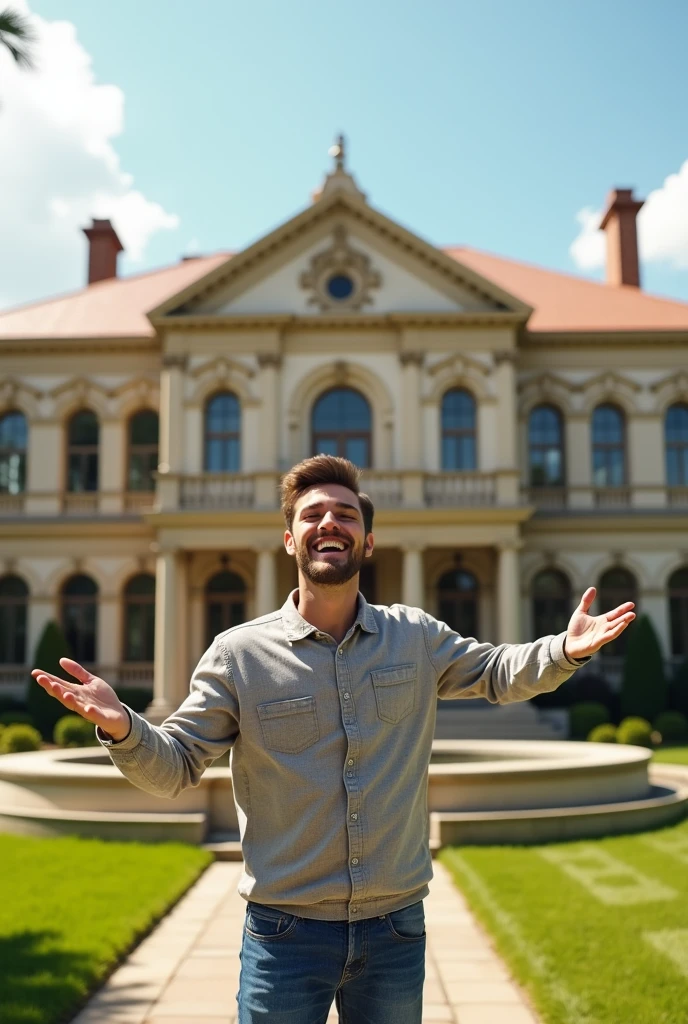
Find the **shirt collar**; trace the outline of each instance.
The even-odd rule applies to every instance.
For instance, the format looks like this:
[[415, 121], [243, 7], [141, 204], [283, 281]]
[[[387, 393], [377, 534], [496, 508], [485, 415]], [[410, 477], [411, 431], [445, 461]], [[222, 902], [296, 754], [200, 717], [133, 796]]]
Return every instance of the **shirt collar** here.
[[[282, 618], [287, 640], [299, 640], [317, 631], [315, 626], [305, 620], [297, 610], [295, 599], [298, 595], [298, 588], [289, 594], [282, 608]], [[354, 624], [369, 633], [379, 633], [373, 610], [359, 590], [358, 597], [357, 615]]]

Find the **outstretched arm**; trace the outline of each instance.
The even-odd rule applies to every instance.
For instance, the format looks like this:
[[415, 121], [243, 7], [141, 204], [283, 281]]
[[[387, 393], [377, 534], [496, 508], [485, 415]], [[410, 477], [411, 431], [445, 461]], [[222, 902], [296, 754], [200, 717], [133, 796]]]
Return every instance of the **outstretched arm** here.
[[438, 697], [446, 699], [483, 697], [493, 703], [505, 703], [528, 699], [540, 693], [554, 690], [564, 682], [600, 648], [618, 637], [635, 617], [633, 602], [626, 602], [610, 612], [595, 616], [589, 615], [589, 609], [595, 597], [595, 588], [590, 587], [585, 592], [571, 618], [566, 632], [541, 638], [531, 643], [493, 645], [462, 637], [447, 626], [429, 616], [424, 616], [428, 654], [438, 674]]

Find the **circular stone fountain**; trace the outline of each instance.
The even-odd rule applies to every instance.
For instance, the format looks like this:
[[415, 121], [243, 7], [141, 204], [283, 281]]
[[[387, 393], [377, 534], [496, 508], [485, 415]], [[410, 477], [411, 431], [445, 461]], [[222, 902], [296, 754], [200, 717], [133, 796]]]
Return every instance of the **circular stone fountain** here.
[[[544, 741], [435, 740], [429, 771], [428, 803], [432, 849], [451, 843], [522, 843], [587, 837], [657, 827], [679, 819], [688, 811], [688, 767], [650, 764], [650, 751], [626, 745]], [[186, 791], [173, 800], [159, 799], [132, 786], [112, 764], [105, 750], [89, 748], [5, 755], [0, 758], [0, 831], [47, 836], [70, 834], [118, 839], [171, 840], [206, 844], [220, 856], [240, 858], [239, 833], [229, 767], [210, 767], [197, 787]]]

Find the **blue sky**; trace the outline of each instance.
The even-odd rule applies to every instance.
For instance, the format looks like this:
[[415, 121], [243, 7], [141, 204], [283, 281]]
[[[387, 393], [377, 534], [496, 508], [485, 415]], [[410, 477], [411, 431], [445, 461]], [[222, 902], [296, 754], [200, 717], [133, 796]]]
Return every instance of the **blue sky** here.
[[[243, 246], [302, 208], [330, 165], [326, 150], [339, 130], [347, 134], [350, 166], [372, 204], [436, 244], [463, 243], [559, 269], [579, 272], [568, 248], [580, 230], [575, 216], [583, 209], [600, 209], [611, 186], [633, 186], [642, 198], [657, 189], [688, 160], [688, 60], [688, 3], [660, 0], [656, 3], [523, 0], [452, 0], [351, 0], [347, 3], [267, 0], [240, 3], [205, 0], [194, 5], [173, 0], [29, 0], [31, 11], [49, 21], [72, 21], [80, 44], [90, 54], [95, 82], [117, 85], [124, 95], [124, 125], [111, 144], [138, 191], [178, 218], [178, 226], [152, 232], [136, 265], [129, 259], [123, 269], [140, 269], [176, 260], [192, 246], [202, 252]], [[686, 218], [684, 227], [650, 246], [642, 283], [648, 290], [688, 300], [688, 188], [677, 190], [668, 218]], [[82, 284], [75, 266], [72, 287]]]

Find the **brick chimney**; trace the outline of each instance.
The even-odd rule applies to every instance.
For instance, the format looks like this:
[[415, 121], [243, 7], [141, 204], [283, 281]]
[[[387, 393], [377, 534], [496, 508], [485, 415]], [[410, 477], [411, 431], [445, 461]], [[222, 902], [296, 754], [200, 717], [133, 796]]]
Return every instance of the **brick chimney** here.
[[632, 189], [614, 189], [609, 193], [606, 209], [600, 224], [606, 235], [606, 279], [608, 284], [640, 287], [640, 272], [638, 250], [636, 217], [644, 202], [634, 198]]
[[88, 283], [90, 285], [97, 282], [117, 277], [117, 257], [119, 252], [123, 251], [123, 247], [113, 226], [109, 219], [94, 219], [91, 226], [83, 230], [89, 242]]

